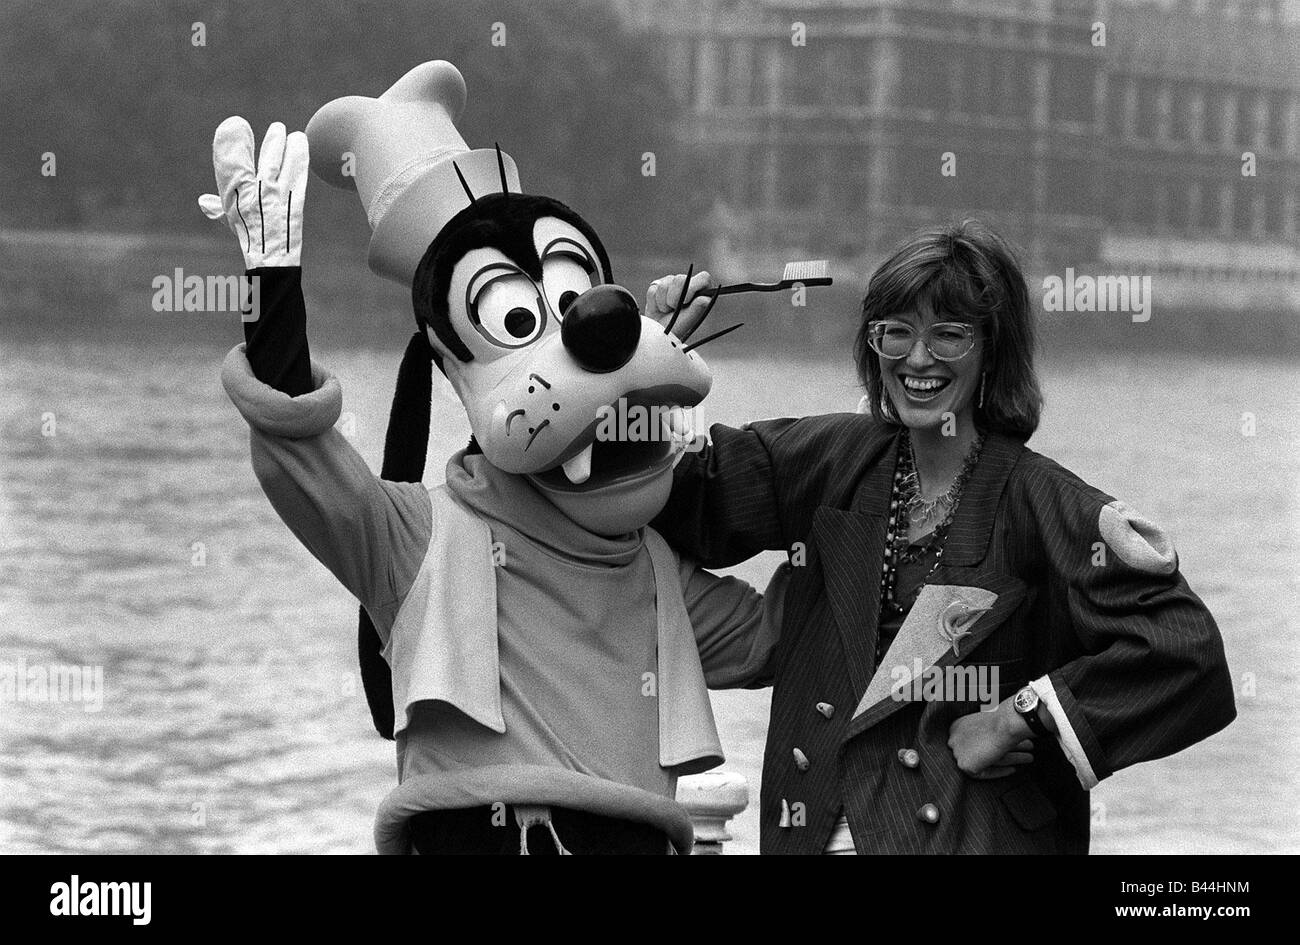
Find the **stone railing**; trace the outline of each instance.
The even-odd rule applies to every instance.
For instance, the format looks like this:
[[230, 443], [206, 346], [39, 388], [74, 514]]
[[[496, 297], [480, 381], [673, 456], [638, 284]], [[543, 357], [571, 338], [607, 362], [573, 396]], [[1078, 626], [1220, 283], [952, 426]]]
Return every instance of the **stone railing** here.
[[749, 797], [747, 781], [741, 774], [725, 771], [714, 771], [683, 777], [678, 782], [677, 799], [690, 813], [695, 828], [695, 843], [693, 855], [719, 855], [723, 853], [723, 844], [732, 839], [727, 830], [728, 821], [747, 808]]

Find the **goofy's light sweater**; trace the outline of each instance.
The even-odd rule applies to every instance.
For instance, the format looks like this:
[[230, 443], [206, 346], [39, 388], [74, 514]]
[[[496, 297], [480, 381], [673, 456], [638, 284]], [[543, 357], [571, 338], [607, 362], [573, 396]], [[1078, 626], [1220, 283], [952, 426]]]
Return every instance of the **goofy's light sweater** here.
[[[639, 311], [627, 292], [613, 285], [606, 251], [585, 221], [556, 200], [520, 194], [512, 160], [498, 151], [468, 151], [453, 125], [466, 94], [459, 73], [447, 63], [425, 63], [377, 99], [341, 98], [316, 113], [305, 137], [272, 125], [254, 168], [252, 132], [240, 118], [218, 128], [213, 149], [220, 195], [200, 201], [210, 216], [225, 216], [243, 244], [250, 275], [259, 278], [261, 310], [245, 320], [246, 343], [230, 353], [222, 372], [227, 392], [250, 425], [253, 469], [277, 512], [300, 540], [363, 605], [363, 661], [371, 638], [392, 679], [367, 674], [367, 689], [384, 688], [375, 719], [382, 727], [390, 704], [400, 785], [380, 806], [375, 841], [382, 852], [514, 852], [534, 824], [547, 826], [557, 852], [687, 852], [693, 839], [689, 818], [673, 798], [677, 776], [713, 767], [723, 760], [706, 689], [762, 679], [775, 644], [785, 574], [779, 572], [765, 598], [735, 579], [718, 577], [679, 559], [647, 524], [666, 499], [677, 447], [662, 435], [636, 442], [604, 442], [596, 436], [603, 408], [694, 406], [708, 392], [711, 375], [701, 359]], [[418, 457], [404, 475], [377, 477], [337, 429], [341, 385], [308, 357], [299, 260], [308, 137], [316, 171], [361, 193], [373, 228], [369, 263], [378, 273], [411, 284], [419, 328], [404, 357], [386, 452]], [[445, 484], [428, 490], [419, 480], [427, 441], [429, 361], [441, 367], [468, 410], [475, 440], [447, 464]], [[357, 177], [334, 174], [343, 153], [356, 156]], [[512, 809], [520, 831], [501, 830], [500, 805]]]

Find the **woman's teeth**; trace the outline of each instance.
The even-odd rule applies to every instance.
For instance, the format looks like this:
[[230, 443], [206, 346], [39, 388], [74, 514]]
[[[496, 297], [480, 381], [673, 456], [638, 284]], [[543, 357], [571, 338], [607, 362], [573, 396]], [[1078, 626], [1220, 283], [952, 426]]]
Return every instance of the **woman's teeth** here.
[[927, 399], [936, 395], [950, 383], [949, 379], [943, 378], [927, 378], [903, 377], [902, 381], [904, 388], [909, 395], [922, 399]]

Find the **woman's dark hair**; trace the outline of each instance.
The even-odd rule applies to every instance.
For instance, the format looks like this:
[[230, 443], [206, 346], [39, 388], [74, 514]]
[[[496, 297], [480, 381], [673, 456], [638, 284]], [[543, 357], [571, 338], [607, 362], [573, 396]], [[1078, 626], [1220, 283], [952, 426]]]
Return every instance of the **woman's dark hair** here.
[[1043, 401], [1033, 362], [1035, 336], [1026, 280], [1015, 254], [1006, 241], [980, 222], [968, 219], [959, 224], [923, 231], [899, 246], [872, 274], [862, 305], [862, 320], [854, 350], [860, 378], [867, 392], [874, 415], [892, 424], [900, 421], [885, 395], [878, 358], [868, 342], [870, 323], [906, 312], [974, 323], [983, 341], [984, 403], [980, 408], [976, 399], [975, 421], [983, 429], [1027, 440], [1037, 428]]

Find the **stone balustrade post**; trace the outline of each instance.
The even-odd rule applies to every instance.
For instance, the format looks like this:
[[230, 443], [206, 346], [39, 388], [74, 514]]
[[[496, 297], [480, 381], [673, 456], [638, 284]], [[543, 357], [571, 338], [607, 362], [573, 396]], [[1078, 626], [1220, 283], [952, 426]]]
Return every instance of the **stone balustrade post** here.
[[723, 844], [733, 838], [727, 831], [727, 821], [747, 808], [749, 797], [748, 783], [742, 775], [724, 770], [683, 777], [678, 781], [677, 800], [689, 811], [695, 830], [695, 846], [692, 855], [719, 855], [723, 853]]

